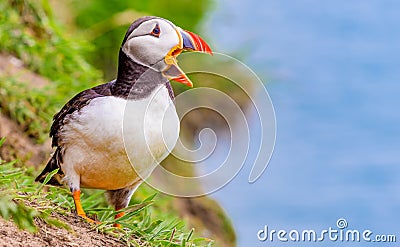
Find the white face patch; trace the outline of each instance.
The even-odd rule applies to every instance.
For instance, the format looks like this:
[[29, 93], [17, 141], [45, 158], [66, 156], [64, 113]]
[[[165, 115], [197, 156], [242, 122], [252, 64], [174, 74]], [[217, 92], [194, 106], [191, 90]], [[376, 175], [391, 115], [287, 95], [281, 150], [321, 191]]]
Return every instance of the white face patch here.
[[[166, 20], [160, 19], [152, 19], [142, 23], [130, 34], [122, 48], [123, 51], [136, 62], [142, 65], [150, 67], [156, 65], [154, 69], [160, 71], [164, 70], [167, 66], [164, 61], [164, 58], [172, 48], [178, 45], [180, 41], [180, 39], [175, 26]], [[161, 33], [158, 37], [150, 35], [157, 24]]]

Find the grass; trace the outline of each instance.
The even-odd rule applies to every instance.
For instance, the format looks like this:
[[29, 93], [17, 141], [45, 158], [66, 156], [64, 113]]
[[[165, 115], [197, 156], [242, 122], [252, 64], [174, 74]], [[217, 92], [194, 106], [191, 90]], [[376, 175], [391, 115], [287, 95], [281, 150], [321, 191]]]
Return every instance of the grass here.
[[52, 81], [45, 88], [37, 89], [30, 81], [26, 81], [22, 78], [17, 79], [12, 76], [0, 76], [0, 106], [2, 110], [24, 127], [28, 135], [41, 143], [48, 137], [46, 131], [51, 123], [51, 118], [67, 99], [72, 97], [77, 92], [99, 83], [102, 77], [101, 73], [88, 63], [82, 55], [92, 49], [91, 45], [86, 41], [65, 35], [63, 27], [54, 20], [52, 12], [47, 1], [27, 1], [8, 0], [0, 2], [0, 48], [0, 52], [11, 54], [19, 58], [28, 69]]
[[[173, 214], [166, 213], [162, 216], [158, 215], [157, 210], [153, 205], [155, 201], [162, 204], [166, 202], [156, 193], [149, 194], [143, 192], [124, 210], [125, 215], [115, 221], [114, 217], [117, 212], [105, 205], [103, 191], [86, 190], [82, 196], [82, 204], [88, 214], [103, 223], [91, 226], [98, 231], [110, 234], [124, 242], [129, 246], [209, 246], [213, 246], [213, 241], [206, 238], [198, 238], [194, 236], [194, 229], [186, 229], [184, 223]], [[66, 215], [75, 209], [70, 190], [62, 187], [47, 186], [34, 182], [33, 169], [15, 167], [13, 162], [5, 162], [0, 159], [0, 216], [7, 220], [11, 219], [19, 228], [34, 233], [39, 231], [34, 220], [38, 218], [53, 226], [70, 230], [70, 225], [55, 217], [54, 214]], [[114, 222], [121, 224], [122, 228], [113, 227]], [[45, 182], [49, 180], [56, 171], [47, 176]], [[0, 140], [0, 145], [4, 142], [4, 138]], [[146, 194], [146, 198], [139, 200]]]

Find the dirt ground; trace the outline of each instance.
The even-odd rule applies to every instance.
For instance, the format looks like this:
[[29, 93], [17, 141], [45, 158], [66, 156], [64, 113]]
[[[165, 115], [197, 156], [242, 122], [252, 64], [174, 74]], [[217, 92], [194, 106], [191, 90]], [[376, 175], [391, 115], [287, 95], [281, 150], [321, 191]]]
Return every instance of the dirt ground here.
[[101, 233], [97, 233], [89, 223], [84, 222], [75, 215], [72, 214], [67, 216], [57, 215], [57, 217], [68, 223], [72, 227], [71, 231], [50, 226], [40, 220], [35, 220], [39, 230], [37, 233], [32, 233], [18, 229], [13, 222], [6, 221], [0, 217], [0, 247], [13, 247], [17, 246], [32, 247], [50, 246], [54, 247], [63, 246], [80, 246], [84, 247], [99, 246], [126, 246], [125, 244], [109, 235], [106, 235]]

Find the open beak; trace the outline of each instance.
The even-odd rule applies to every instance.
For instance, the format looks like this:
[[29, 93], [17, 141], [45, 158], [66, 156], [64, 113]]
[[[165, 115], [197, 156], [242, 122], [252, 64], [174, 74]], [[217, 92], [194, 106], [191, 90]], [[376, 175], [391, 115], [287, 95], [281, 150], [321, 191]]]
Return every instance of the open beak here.
[[193, 88], [193, 84], [183, 71], [179, 67], [177, 64], [177, 56], [184, 50], [189, 51], [193, 51], [207, 53], [212, 55], [212, 51], [206, 42], [199, 36], [191, 32], [180, 29], [182, 28], [177, 28], [177, 32], [180, 39], [180, 41], [178, 45], [172, 48], [165, 58], [165, 61], [168, 66], [163, 72], [163, 73], [168, 79], [173, 80]]

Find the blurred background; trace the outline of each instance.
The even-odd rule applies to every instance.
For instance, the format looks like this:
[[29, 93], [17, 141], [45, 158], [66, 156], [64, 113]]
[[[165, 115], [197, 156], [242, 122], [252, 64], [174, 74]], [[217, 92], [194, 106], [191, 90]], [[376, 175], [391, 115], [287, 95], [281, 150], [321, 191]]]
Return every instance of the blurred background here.
[[[2, 102], [3, 111], [18, 121], [29, 135], [40, 143], [47, 141], [46, 133], [52, 114], [77, 91], [113, 78], [116, 70], [118, 49], [126, 29], [133, 20], [143, 15], [156, 15], [169, 19], [182, 28], [194, 31], [202, 36], [216, 52], [228, 54], [244, 62], [259, 75], [270, 95], [275, 108], [277, 125], [277, 139], [273, 157], [263, 175], [253, 185], [247, 182], [252, 164], [248, 162], [233, 181], [212, 195], [227, 213], [228, 220], [210, 221], [208, 228], [220, 237], [220, 246], [233, 244], [237, 238], [237, 246], [310, 246], [309, 242], [259, 242], [256, 233], [266, 225], [271, 229], [297, 230], [312, 229], [318, 232], [335, 226], [339, 218], [347, 219], [348, 229], [363, 230], [368, 229], [378, 234], [400, 234], [400, 227], [397, 219], [400, 215], [400, 200], [396, 193], [400, 188], [400, 154], [400, 115], [397, 108], [400, 104], [400, 28], [400, 2], [393, 0], [318, 1], [314, 0], [290, 1], [286, 0], [246, 1], [211, 0], [203, 1], [178, 0], [172, 3], [168, 1], [69, 1], [41, 1], [46, 17], [27, 15], [22, 33], [16, 32], [12, 22], [14, 14], [2, 17], [1, 51], [12, 52], [34, 71], [49, 78], [53, 83], [47, 86], [46, 96], [38, 92], [13, 90], [15, 84], [3, 81], [0, 96], [8, 102], [23, 95], [29, 95], [27, 102], [32, 108]], [[215, 116], [201, 112], [186, 119], [182, 128], [189, 143], [195, 146], [197, 132], [213, 123], [224, 132], [224, 124]], [[248, 109], [249, 99], [235, 88], [213, 81], [205, 81], [198, 86], [213, 86], [232, 95], [243, 109]], [[192, 216], [204, 218], [201, 214], [197, 215], [191, 200], [179, 205]], [[260, 128], [250, 120], [250, 135], [255, 138], [260, 135]], [[348, 246], [365, 246], [364, 242], [340, 242], [333, 245]], [[200, 208], [210, 210], [220, 207], [210, 201]], [[167, 167], [177, 162], [170, 158], [163, 164]], [[326, 240], [317, 246], [333, 246], [332, 242]], [[235, 71], [235, 65], [225, 65], [224, 69]], [[41, 25], [33, 25], [35, 18], [39, 18]], [[256, 156], [254, 147], [249, 154], [251, 158]], [[187, 89], [175, 87], [176, 94]], [[251, 118], [256, 114], [250, 110], [246, 113]], [[82, 57], [68, 56], [73, 51]], [[231, 227], [230, 220], [236, 232], [236, 239]], [[53, 95], [51, 101], [46, 100], [49, 94]], [[51, 32], [46, 29], [46, 25], [52, 27]], [[389, 242], [376, 245], [389, 246]], [[220, 154], [226, 153], [222, 147]], [[221, 215], [216, 213], [211, 218]]]
[[[335, 226], [338, 218], [346, 218], [349, 229], [363, 230], [368, 229], [377, 234], [397, 234], [397, 239], [400, 232], [399, 220], [400, 200], [397, 194], [400, 188], [400, 114], [398, 110], [400, 103], [400, 30], [397, 25], [400, 21], [400, 3], [396, 1], [314, 1], [310, 0], [292, 1], [233, 1], [221, 0], [205, 21], [205, 27], [220, 52], [243, 55], [241, 59], [263, 78], [275, 108], [277, 121], [277, 140], [272, 160], [262, 177], [255, 184], [248, 184], [247, 179], [251, 165], [247, 165], [237, 178], [213, 196], [219, 200], [232, 219], [237, 231], [239, 246], [310, 246], [310, 243], [278, 242], [259, 242], [256, 235], [266, 224], [271, 229], [297, 230], [312, 229], [318, 231]], [[326, 241], [315, 245], [320, 246], [366, 246], [366, 243], [335, 243]], [[378, 246], [393, 246], [389, 243], [374, 243]]]

